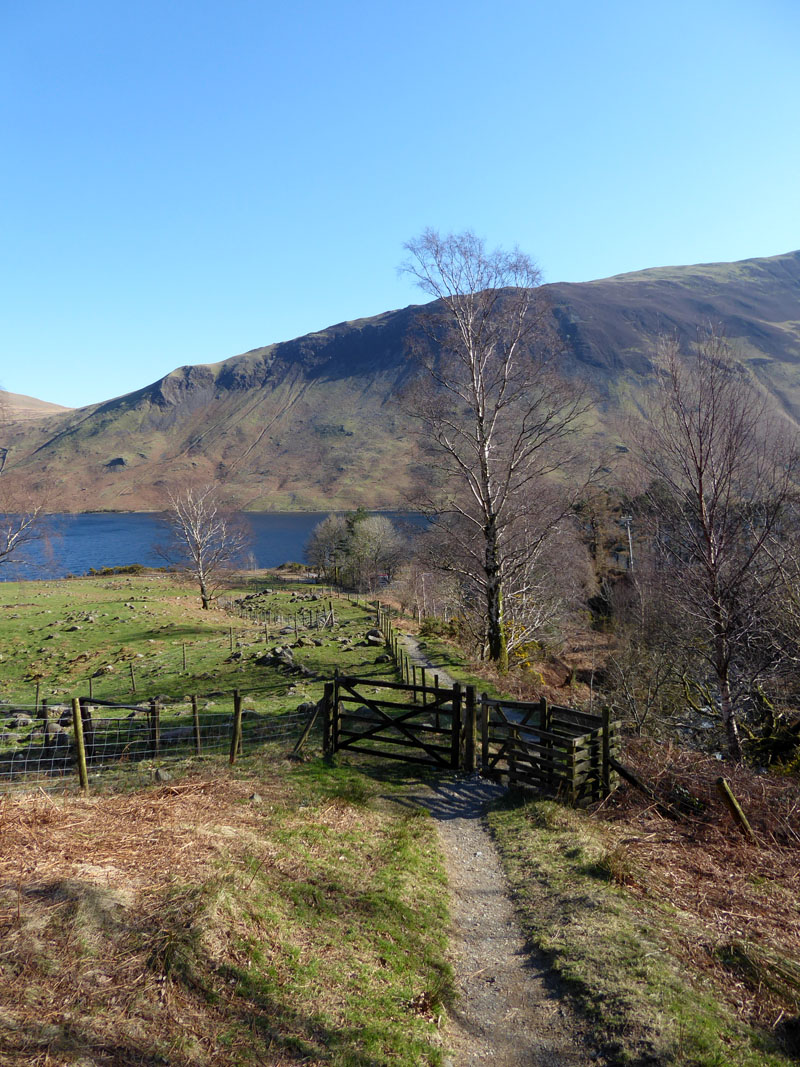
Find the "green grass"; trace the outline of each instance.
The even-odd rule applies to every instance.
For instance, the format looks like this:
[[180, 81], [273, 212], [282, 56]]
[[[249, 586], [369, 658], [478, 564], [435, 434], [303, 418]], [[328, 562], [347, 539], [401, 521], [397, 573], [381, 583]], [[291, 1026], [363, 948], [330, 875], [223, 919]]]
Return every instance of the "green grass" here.
[[[294, 633], [280, 634], [274, 624], [266, 634], [263, 626], [217, 612], [200, 612], [195, 590], [164, 575], [153, 574], [148, 576], [76, 579], [50, 582], [0, 583], [0, 653], [2, 657], [1, 700], [33, 704], [38, 684], [40, 697], [55, 701], [88, 694], [90, 677], [95, 698], [129, 700], [132, 695], [131, 665], [138, 699], [161, 696], [172, 698], [215, 690], [246, 690], [286, 680], [256, 664], [256, 658], [277, 644], [295, 643]], [[333, 654], [341, 670], [373, 670], [375, 650], [353, 647], [371, 622], [366, 608], [343, 599], [334, 601], [339, 625], [335, 630], [310, 633], [323, 644], [296, 650], [296, 659], [314, 671], [329, 670]], [[280, 590], [265, 603], [288, 618], [302, 605], [293, 603], [292, 590]], [[303, 690], [303, 682], [295, 682], [295, 688]], [[339, 637], [351, 639], [343, 646]], [[242, 658], [230, 658], [239, 651]]]
[[633, 897], [623, 886], [629, 875], [625, 853], [605, 843], [600, 825], [584, 814], [550, 802], [512, 798], [489, 815], [527, 938], [545, 952], [582, 1011], [589, 1016], [599, 1041], [618, 1064], [679, 1064], [688, 1067], [775, 1067], [795, 1062], [781, 1053], [772, 1037], [743, 1024], [710, 983], [679, 962], [674, 942], [680, 939], [669, 900], [659, 905]]
[[[294, 628], [295, 613], [322, 608], [324, 602], [299, 599], [316, 593], [309, 585], [243, 579], [240, 587], [225, 592], [232, 599], [266, 588], [275, 590], [257, 600], [260, 612], [272, 622], [200, 609], [196, 590], [165, 574], [150, 573], [132, 576], [117, 575], [46, 582], [1, 583], [0, 592], [0, 775], [10, 774], [9, 759], [14, 756], [13, 778], [19, 779], [21, 762], [27, 774], [66, 769], [68, 752], [60, 749], [54, 761], [43, 749], [37, 723], [6, 730], [16, 708], [33, 715], [36, 698], [47, 701], [56, 719], [72, 698], [91, 695], [94, 699], [145, 707], [152, 698], [162, 705], [160, 724], [163, 740], [158, 753], [153, 750], [146, 714], [111, 709], [94, 711], [96, 753], [107, 761], [121, 756], [129, 763], [193, 754], [191, 695], [197, 697], [204, 754], [227, 749], [235, 689], [244, 694], [244, 747], [281, 726], [281, 718], [294, 715], [300, 705], [318, 701], [334, 669], [367, 676], [393, 676], [393, 665], [375, 663], [383, 649], [364, 644], [364, 635], [373, 623], [372, 610], [364, 604], [333, 598], [336, 621], [334, 629]], [[258, 662], [278, 647], [291, 647], [293, 662], [306, 670], [302, 676], [285, 667]]]

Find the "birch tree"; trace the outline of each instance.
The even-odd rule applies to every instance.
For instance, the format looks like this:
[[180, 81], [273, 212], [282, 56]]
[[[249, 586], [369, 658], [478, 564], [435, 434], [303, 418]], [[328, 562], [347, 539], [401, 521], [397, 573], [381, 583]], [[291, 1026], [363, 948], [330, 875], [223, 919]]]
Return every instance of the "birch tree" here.
[[549, 328], [549, 313], [536, 290], [542, 278], [534, 262], [520, 251], [489, 250], [472, 232], [444, 235], [429, 229], [405, 246], [409, 257], [402, 267], [434, 301], [423, 318], [424, 335], [416, 353], [420, 374], [410, 407], [420, 423], [427, 462], [425, 476], [433, 491], [426, 493], [425, 507], [435, 524], [447, 530], [452, 568], [460, 573], [483, 604], [487, 655], [501, 670], [507, 668], [509, 639], [508, 593], [512, 586], [519, 603], [534, 594], [531, 563], [570, 507], [567, 503], [542, 517], [539, 499], [551, 475], [568, 461], [564, 445], [577, 428], [583, 401], [552, 368], [556, 350]]
[[213, 484], [169, 494], [169, 506], [165, 514], [165, 521], [171, 536], [171, 543], [162, 553], [168, 560], [181, 566], [197, 582], [203, 610], [208, 610], [223, 576], [241, 557], [249, 542], [249, 537], [242, 525], [222, 504], [217, 488]]

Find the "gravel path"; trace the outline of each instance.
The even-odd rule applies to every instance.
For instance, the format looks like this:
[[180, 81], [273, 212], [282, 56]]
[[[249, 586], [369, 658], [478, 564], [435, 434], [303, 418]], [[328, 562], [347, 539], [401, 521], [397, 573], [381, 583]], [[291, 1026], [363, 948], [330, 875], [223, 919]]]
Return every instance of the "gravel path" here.
[[[488, 1064], [498, 1067], [585, 1067], [605, 1062], [590, 1049], [580, 1024], [572, 1016], [545, 961], [527, 946], [519, 928], [505, 878], [484, 818], [487, 803], [503, 793], [503, 787], [472, 776], [443, 781], [434, 787], [422, 786], [417, 795], [405, 797], [406, 802], [425, 806], [437, 821], [451, 892], [451, 941], [458, 999], [451, 1016], [448, 1040], [454, 1051], [453, 1067], [477, 1067]], [[430, 666], [412, 638], [405, 638], [406, 648], [414, 662]], [[440, 672], [441, 685], [453, 684]]]

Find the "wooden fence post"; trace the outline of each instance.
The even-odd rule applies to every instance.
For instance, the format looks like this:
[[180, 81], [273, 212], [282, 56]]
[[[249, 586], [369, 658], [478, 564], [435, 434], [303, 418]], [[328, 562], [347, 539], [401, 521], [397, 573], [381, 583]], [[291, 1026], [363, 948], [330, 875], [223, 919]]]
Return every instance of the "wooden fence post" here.
[[456, 771], [459, 767], [460, 759], [461, 723], [461, 714], [462, 710], [461, 689], [460, 683], [455, 682], [452, 691], [451, 768]]
[[339, 749], [340, 737], [339, 698], [340, 683], [339, 680], [339, 672], [337, 668], [334, 672], [334, 686], [331, 715], [331, 751], [335, 753]]
[[476, 694], [474, 685], [467, 685], [465, 692], [465, 746], [464, 759], [465, 769], [470, 772], [475, 771], [476, 753]]
[[[543, 746], [546, 763], [544, 770], [544, 776], [548, 791], [554, 792], [555, 772], [553, 764], [555, 752], [552, 739], [548, 738], [543, 741]], [[540, 701], [540, 728], [547, 733], [552, 733], [552, 711], [549, 702], [543, 696]]]
[[76, 697], [72, 701], [73, 723], [76, 742], [77, 763], [80, 786], [84, 794], [88, 794], [88, 778], [82, 719], [82, 710], [80, 702]]
[[485, 776], [488, 772], [490, 759], [489, 752], [489, 720], [490, 708], [487, 695], [484, 691], [481, 696], [481, 774]]
[[92, 760], [95, 754], [94, 735], [94, 729], [92, 717], [90, 709], [87, 703], [83, 698], [79, 702], [80, 706], [83, 740], [84, 748], [87, 760]]
[[519, 729], [517, 724], [511, 724], [509, 728], [508, 751], [507, 761], [508, 765], [509, 787], [514, 788], [518, 781], [516, 760], [519, 738]]
[[604, 706], [602, 710], [602, 762], [601, 767], [602, 789], [603, 796], [608, 796], [611, 792], [611, 774], [610, 757], [611, 753], [610, 744], [610, 731], [611, 727], [610, 716], [610, 710], [608, 706]]
[[197, 696], [192, 694], [191, 699], [196, 755], [200, 757], [202, 753], [201, 738], [201, 731], [199, 717]]
[[571, 805], [575, 805], [577, 798], [577, 752], [580, 741], [577, 737], [569, 739], [568, 760], [568, 800]]
[[233, 695], [234, 705], [232, 724], [232, 733], [229, 760], [230, 765], [234, 765], [239, 751], [241, 742], [242, 720], [242, 703], [239, 691], [235, 690]]
[[136, 684], [133, 663], [131, 660], [129, 663], [129, 667], [131, 682], [131, 690], [135, 695], [136, 691]]
[[158, 757], [160, 753], [160, 711], [159, 706], [156, 700], [151, 698], [149, 702], [149, 714], [150, 724], [151, 744], [154, 756]]

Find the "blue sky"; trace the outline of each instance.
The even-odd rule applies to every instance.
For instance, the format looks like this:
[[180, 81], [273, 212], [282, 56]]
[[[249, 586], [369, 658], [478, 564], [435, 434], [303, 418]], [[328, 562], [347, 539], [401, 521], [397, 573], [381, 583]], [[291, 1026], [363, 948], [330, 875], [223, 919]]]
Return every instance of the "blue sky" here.
[[444, 231], [472, 228], [494, 245], [518, 245], [537, 259], [547, 281], [580, 281], [652, 266], [769, 256], [800, 247], [800, 7], [795, 0], [675, 0], [667, 5], [625, 0], [495, 1], [408, 0], [401, 4], [300, 0], [289, 6], [242, 0], [0, 0], [0, 226], [1, 386], [70, 406], [100, 401], [139, 388], [182, 364], [218, 361], [245, 350], [424, 299], [397, 270], [403, 243], [429, 225]]

